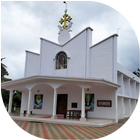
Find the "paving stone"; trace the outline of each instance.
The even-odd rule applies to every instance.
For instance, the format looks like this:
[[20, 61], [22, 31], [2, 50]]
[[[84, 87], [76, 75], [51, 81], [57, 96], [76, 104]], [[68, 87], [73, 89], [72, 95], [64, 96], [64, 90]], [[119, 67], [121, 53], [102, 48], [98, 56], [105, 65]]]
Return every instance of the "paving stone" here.
[[82, 126], [62, 125], [46, 123], [37, 123], [21, 121], [15, 120], [17, 121], [12, 122], [12, 120], [4, 120], [4, 118], [1, 122], [1, 128], [2, 130], [1, 135], [1, 139], [4, 140], [14, 140], [18, 139], [19, 140], [23, 138], [25, 140], [47, 140], [45, 139], [54, 140], [68, 140], [72, 139], [81, 140], [95, 140], [99, 139], [106, 140], [118, 140], [122, 139], [135, 140], [139, 140], [140, 138], [140, 117], [136, 117], [129, 119], [120, 121], [118, 124], [116, 124], [99, 128], [92, 127]]

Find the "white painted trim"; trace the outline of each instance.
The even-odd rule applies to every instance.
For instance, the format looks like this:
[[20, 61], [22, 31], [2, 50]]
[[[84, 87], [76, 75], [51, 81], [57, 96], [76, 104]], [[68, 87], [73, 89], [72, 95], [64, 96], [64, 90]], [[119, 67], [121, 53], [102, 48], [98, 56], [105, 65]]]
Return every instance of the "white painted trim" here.
[[140, 78], [135, 75], [130, 71], [121, 65], [122, 64], [117, 63], [117, 71], [130, 78], [131, 80], [134, 76], [135, 78], [133, 80], [139, 83], [140, 83]]
[[25, 63], [24, 73], [24, 77], [26, 77], [27, 65], [28, 56], [28, 52], [26, 52]]
[[43, 38], [39, 38], [42, 40], [44, 40], [53, 44], [57, 45], [59, 47], [63, 47], [64, 46], [72, 40], [78, 36], [83, 32], [89, 29], [92, 31], [94, 30], [90, 27], [88, 27], [86, 28], [72, 38], [64, 44], [62, 45], [56, 43]]
[[116, 88], [115, 95], [115, 122], [118, 123], [118, 99], [117, 94], [117, 90]]
[[28, 117], [30, 114], [30, 109], [31, 103], [31, 99], [32, 93], [30, 88], [29, 91], [28, 102], [27, 115]]
[[12, 100], [13, 94], [13, 90], [10, 90], [9, 102], [8, 113], [10, 114], [11, 113], [12, 105]]
[[62, 81], [77, 82], [81, 82], [94, 83], [98, 83], [105, 84], [109, 86], [111, 86], [117, 88], [121, 86], [117, 84], [110, 81], [104, 80], [106, 79], [101, 79], [87, 78], [71, 77], [62, 77], [50, 76], [36, 75], [37, 76], [26, 77], [24, 78], [11, 81], [5, 82], [4, 81], [1, 85], [2, 90], [4, 88], [8, 88], [10, 86], [14, 86], [18, 84], [18, 85], [27, 83], [28, 82], [34, 81], [35, 82], [37, 80], [51, 80]]
[[53, 106], [53, 117], [57, 116], [56, 115], [56, 111], [57, 101], [57, 91], [55, 87], [54, 89], [54, 93]]
[[33, 52], [26, 50], [25, 51], [25, 52], [30, 53], [37, 55], [41, 55], [40, 54]]
[[112, 52], [113, 50], [112, 55], [112, 59], [113, 65], [112, 69], [113, 67], [112, 74], [112, 79], [113, 77], [112, 81], [115, 83], [117, 83], [117, 37], [115, 36], [113, 36], [113, 45]]
[[117, 96], [125, 98], [135, 99], [139, 99], [136, 97], [127, 96], [125, 95], [117, 94]]
[[41, 40], [40, 45], [40, 56], [39, 69], [39, 74], [41, 74], [41, 73], [42, 67], [41, 69], [42, 62], [41, 64], [42, 60], [42, 52], [43, 40]]
[[110, 36], [97, 43], [90, 47], [90, 48], [94, 47], [103, 42], [107, 40], [112, 37], [117, 36], [118, 38], [118, 35], [116, 34], [114, 34]]

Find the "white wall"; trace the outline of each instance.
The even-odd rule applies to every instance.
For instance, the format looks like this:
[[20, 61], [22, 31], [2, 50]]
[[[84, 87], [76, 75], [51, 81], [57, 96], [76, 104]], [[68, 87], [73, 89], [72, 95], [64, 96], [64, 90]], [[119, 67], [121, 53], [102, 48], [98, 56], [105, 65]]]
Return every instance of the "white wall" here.
[[40, 58], [39, 54], [34, 53], [27, 51], [26, 50], [26, 55], [25, 70], [25, 75], [23, 76], [27, 77], [37, 75], [39, 74], [39, 64]]
[[131, 80], [130, 84], [131, 82], [131, 97], [136, 97], [136, 81]]
[[117, 73], [117, 83], [122, 87], [118, 88], [117, 93], [119, 96], [133, 98], [138, 99], [140, 91], [140, 87], [139, 78], [134, 75], [134, 74], [123, 67], [119, 64], [118, 65], [118, 69], [119, 69]]
[[99, 78], [103, 78], [107, 80], [112, 81], [116, 83], [117, 77], [117, 70], [116, 66], [117, 62], [117, 55], [116, 57], [117, 52], [113, 50], [117, 47], [116, 45], [117, 41], [116, 36], [113, 36], [109, 38], [96, 45], [95, 44], [92, 48], [91, 46], [90, 55], [90, 76], [93, 77]]
[[136, 116], [138, 116], [140, 111], [139, 102], [139, 100], [136, 100]]
[[[95, 118], [102, 118], [115, 119], [115, 88], [112, 88], [104, 86], [96, 86], [91, 89], [88, 90], [90, 91], [85, 91], [85, 94], [94, 94], [95, 97], [94, 102], [94, 112], [88, 112], [88, 117]], [[31, 106], [30, 110], [34, 113], [32, 114], [41, 114], [52, 115], [53, 107], [53, 88], [52, 88], [46, 84], [41, 84], [36, 86], [30, 91], [32, 91], [31, 102]], [[82, 91], [82, 89], [78, 86], [71, 84], [73, 85], [68, 84], [70, 85], [64, 85], [57, 89], [57, 94], [68, 94], [68, 98], [67, 107], [68, 110], [81, 110]], [[34, 102], [34, 98], [35, 94], [43, 94], [43, 106], [41, 110], [39, 109], [33, 109]], [[97, 100], [111, 100], [112, 102], [112, 107], [97, 107]], [[27, 110], [28, 100], [28, 91], [27, 93], [23, 93], [22, 98], [22, 105], [21, 110]], [[78, 107], [76, 108], [71, 108], [71, 103], [73, 103], [76, 102], [78, 103]], [[39, 89], [39, 93], [38, 91]]]
[[[30, 91], [32, 91], [31, 100], [31, 104], [30, 109], [33, 113], [34, 114], [41, 114], [52, 115], [53, 111], [53, 101], [54, 93], [53, 88], [49, 86], [46, 84], [40, 84], [36, 86]], [[81, 88], [75, 85], [63, 85], [63, 88], [61, 88], [57, 90], [57, 94], [68, 94], [67, 110], [68, 109], [77, 110], [81, 110], [81, 102], [82, 92]], [[34, 103], [34, 96], [37, 94], [43, 94], [43, 105], [42, 109], [33, 109]], [[29, 97], [28, 91], [22, 94], [21, 113], [23, 113], [24, 110], [27, 110], [28, 102], [28, 95]], [[78, 103], [78, 107], [76, 108], [71, 108], [71, 103], [74, 103], [72, 102], [76, 102]], [[39, 93], [38, 91], [39, 89]]]
[[[41, 84], [43, 85], [38, 85], [33, 88], [32, 91], [31, 106], [31, 108], [30, 108], [33, 113], [36, 114], [43, 114], [52, 115], [53, 109], [53, 102], [54, 92], [53, 88], [45, 84]], [[43, 105], [42, 109], [33, 109], [34, 103], [34, 96], [37, 94], [43, 94]], [[39, 89], [39, 93], [38, 91]]]
[[123, 77], [123, 81], [124, 89], [124, 95], [130, 96], [130, 79], [128, 78]]
[[[68, 94], [68, 98], [67, 107], [68, 110], [81, 110], [81, 104], [82, 96], [82, 92], [81, 88], [75, 85], [63, 85], [62, 88], [58, 89], [57, 94]], [[77, 103], [77, 108], [71, 108], [71, 103]]]
[[[115, 95], [116, 89], [108, 87], [98, 86], [96, 86], [94, 87], [85, 93], [89, 93], [94, 94], [95, 98], [94, 103], [95, 103], [94, 106], [94, 112], [88, 112], [88, 117], [95, 118], [104, 118], [111, 119], [115, 119]], [[97, 100], [111, 100], [112, 102], [112, 107], [97, 107]]]
[[139, 117], [140, 115], [140, 100], [138, 100], [138, 107]]
[[135, 109], [136, 105], [136, 100], [135, 99], [131, 99], [131, 115]]
[[118, 117], [119, 119], [124, 117], [123, 111], [124, 113], [123, 106], [123, 98], [122, 97], [118, 97]]
[[[40, 62], [40, 67], [41, 65], [40, 74], [42, 75], [46, 75], [61, 76], [80, 77], [86, 77], [87, 75], [87, 69], [86, 65], [89, 60], [88, 58], [89, 56], [89, 51], [92, 39], [91, 41], [91, 37], [92, 35], [91, 32], [93, 32], [89, 29], [86, 29], [78, 35], [76, 36], [68, 42], [63, 46], [53, 43], [44, 39], [41, 39], [41, 44], [40, 57], [41, 55]], [[60, 51], [64, 51], [70, 58], [68, 61], [67, 69], [55, 69], [55, 57]], [[88, 35], [88, 39], [87, 37]]]
[[124, 103], [125, 111], [124, 115], [128, 117], [130, 117], [131, 113], [131, 99], [127, 98], [124, 98]]
[[123, 94], [123, 86], [122, 88], [123, 84], [123, 74], [119, 73], [117, 75], [117, 83], [122, 86], [118, 88], [117, 91], [118, 94]]
[[139, 98], [140, 90], [140, 83], [137, 82], [136, 85], [136, 98]]
[[28, 95], [29, 97], [28, 91], [23, 91], [25, 92], [22, 92], [21, 102], [21, 106], [20, 113], [24, 113], [24, 110], [27, 110], [28, 104]]

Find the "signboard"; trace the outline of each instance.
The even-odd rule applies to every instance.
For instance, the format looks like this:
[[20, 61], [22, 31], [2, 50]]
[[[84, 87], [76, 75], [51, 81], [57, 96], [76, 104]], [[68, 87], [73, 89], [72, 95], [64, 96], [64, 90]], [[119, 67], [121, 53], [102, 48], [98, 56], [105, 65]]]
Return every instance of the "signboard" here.
[[112, 101], [110, 100], [97, 100], [97, 106], [100, 107], [112, 107]]

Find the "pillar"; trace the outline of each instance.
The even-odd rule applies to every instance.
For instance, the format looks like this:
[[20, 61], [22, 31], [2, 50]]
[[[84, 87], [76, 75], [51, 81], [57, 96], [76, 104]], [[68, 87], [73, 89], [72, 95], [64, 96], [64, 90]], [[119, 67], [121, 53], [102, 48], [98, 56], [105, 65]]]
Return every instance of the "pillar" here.
[[54, 93], [53, 106], [53, 114], [51, 118], [53, 119], [57, 119], [56, 112], [57, 100], [57, 91], [55, 87], [54, 89]]
[[118, 123], [118, 102], [117, 89], [115, 91], [115, 123]]
[[9, 100], [8, 113], [11, 114], [12, 104], [13, 91], [14, 90], [10, 90], [9, 99]]
[[137, 105], [137, 100], [135, 99], [134, 101], [135, 105], [134, 109], [135, 111], [134, 115], [137, 116], [138, 112], [137, 114], [138, 110]]
[[130, 98], [129, 100], [129, 117], [130, 117], [132, 113], [131, 100]]
[[29, 90], [28, 103], [27, 113], [27, 117], [31, 116], [30, 115], [30, 111], [31, 99], [31, 93], [32, 95], [31, 90], [30, 88]]
[[124, 118], [125, 114], [125, 107], [124, 102], [124, 98], [122, 96], [122, 118]]
[[81, 116], [80, 121], [86, 121], [85, 114], [85, 92], [83, 87], [82, 90], [82, 98], [81, 111]]

